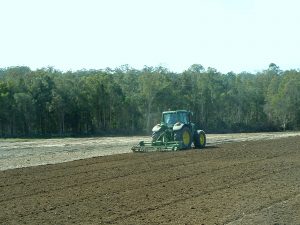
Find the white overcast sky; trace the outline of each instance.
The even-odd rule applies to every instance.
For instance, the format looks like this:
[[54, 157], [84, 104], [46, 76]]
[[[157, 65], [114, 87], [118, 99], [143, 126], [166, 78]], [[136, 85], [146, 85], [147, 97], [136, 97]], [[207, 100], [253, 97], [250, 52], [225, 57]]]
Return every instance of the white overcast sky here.
[[32, 69], [51, 66], [63, 71], [69, 70], [114, 68], [126, 64], [138, 69], [144, 66], [164, 66], [175, 72], [181, 72], [194, 63], [201, 64], [206, 68], [212, 67], [223, 73], [233, 71], [238, 73], [243, 71], [256, 72], [267, 68], [272, 61], [282, 69], [300, 69], [300, 1], [296, 0], [0, 0], [0, 68], [15, 66], [28, 66]]

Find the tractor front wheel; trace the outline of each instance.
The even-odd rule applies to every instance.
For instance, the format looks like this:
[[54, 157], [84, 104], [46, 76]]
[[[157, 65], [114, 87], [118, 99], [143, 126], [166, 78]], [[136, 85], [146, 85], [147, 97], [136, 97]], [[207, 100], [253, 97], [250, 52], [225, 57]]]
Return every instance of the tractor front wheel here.
[[159, 140], [160, 138], [161, 140], [161, 137], [162, 131], [156, 131], [158, 132], [153, 132], [152, 135], [152, 142], [155, 142]]
[[180, 130], [175, 132], [174, 137], [175, 141], [180, 141], [182, 143], [182, 147], [183, 149], [187, 149], [191, 148], [192, 141], [192, 137], [190, 129], [186, 126], [185, 126]]

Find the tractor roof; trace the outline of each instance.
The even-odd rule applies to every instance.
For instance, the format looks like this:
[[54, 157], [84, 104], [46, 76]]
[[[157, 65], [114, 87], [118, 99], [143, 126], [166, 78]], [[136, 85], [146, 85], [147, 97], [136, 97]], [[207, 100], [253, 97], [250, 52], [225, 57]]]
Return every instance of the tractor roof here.
[[164, 111], [163, 114], [171, 113], [182, 112], [190, 112], [187, 110], [177, 110], [175, 111]]

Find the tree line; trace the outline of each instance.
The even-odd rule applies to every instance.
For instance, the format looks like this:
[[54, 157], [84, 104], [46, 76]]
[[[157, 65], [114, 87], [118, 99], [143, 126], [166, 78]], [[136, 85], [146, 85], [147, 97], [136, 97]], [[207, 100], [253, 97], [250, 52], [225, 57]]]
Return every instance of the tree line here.
[[182, 73], [174, 73], [163, 67], [145, 67], [141, 70], [137, 70], [126, 65], [115, 69], [93, 70], [82, 70], [74, 72], [62, 72], [51, 67], [33, 70], [27, 67], [13, 67], [0, 69], [0, 137], [36, 137], [84, 135], [133, 134], [150, 133], [151, 127], [160, 121], [161, 112], [166, 110], [187, 109], [193, 111], [193, 119], [198, 127], [209, 132], [226, 132], [295, 130], [300, 128], [300, 70], [289, 70], [283, 71], [272, 62], [267, 69], [255, 74], [244, 72], [237, 74], [231, 72], [223, 74], [210, 67], [206, 69], [201, 64], [194, 64]]

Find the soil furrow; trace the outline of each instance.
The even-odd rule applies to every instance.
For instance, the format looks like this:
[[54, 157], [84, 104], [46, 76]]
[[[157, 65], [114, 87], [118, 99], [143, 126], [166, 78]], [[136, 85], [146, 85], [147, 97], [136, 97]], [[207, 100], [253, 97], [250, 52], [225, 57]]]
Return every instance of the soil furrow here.
[[264, 141], [253, 141], [220, 145], [214, 148], [208, 148], [203, 151], [196, 150], [173, 152], [158, 152], [143, 154], [129, 154], [106, 156], [58, 164], [4, 171], [0, 171], [0, 224], [123, 224], [238, 224], [299, 224], [300, 197], [298, 197], [300, 188], [300, 167], [299, 136], [281, 139]]
[[[155, 169], [147, 168], [140, 168], [137, 170], [132, 169], [127, 173], [113, 177], [103, 178], [99, 178], [99, 174], [101, 176], [104, 174], [95, 173], [101, 171], [101, 170], [88, 171], [95, 175], [88, 179], [87, 170], [73, 175], [77, 175], [77, 180], [81, 180], [80, 186], [90, 185], [96, 183], [106, 182], [110, 180], [113, 180], [126, 177], [131, 176], [150, 173], [154, 173], [163, 169], [164, 171], [184, 166], [199, 166], [204, 162], [194, 161], [186, 161], [182, 163], [177, 163], [176, 165], [172, 164], [166, 164], [162, 161], [161, 165], [156, 164]], [[45, 194], [60, 190], [62, 190], [77, 187], [79, 186], [76, 181], [75, 183], [70, 185], [70, 183], [63, 179], [63, 182], [55, 179], [60, 178], [64, 178], [66, 176], [57, 176], [55, 177], [51, 177], [43, 180], [31, 181], [32, 182], [40, 182], [44, 181], [51, 180], [50, 185], [48, 182], [44, 184], [44, 188], [40, 191], [35, 191], [35, 187], [30, 184], [27, 184], [23, 182], [19, 184], [18, 188], [22, 191], [26, 186], [30, 186], [34, 188], [34, 190], [30, 190], [31, 194], [23, 195], [19, 196], [13, 191], [14, 187], [6, 186], [16, 196], [7, 199], [8, 195], [4, 195], [5, 199], [0, 199], [0, 203], [11, 200], [25, 197], [29, 197], [34, 195]], [[262, 161], [278, 157], [281, 155], [286, 155], [286, 153], [281, 153], [283, 154], [273, 156], [269, 156], [265, 158], [239, 163], [243, 165], [250, 163]], [[50, 188], [48, 187], [54, 184], [60, 184], [59, 188], [48, 189]], [[214, 169], [208, 172], [213, 172], [216, 170], [220, 170], [228, 168], [226, 167], [222, 168]], [[0, 191], [5, 193], [4, 186], [0, 187]], [[108, 168], [107, 170], [119, 169], [119, 167], [114, 168]], [[216, 158], [215, 160], [220, 160], [220, 158]], [[197, 174], [191, 175], [196, 177]], [[236, 164], [232, 166], [237, 166]], [[82, 177], [79, 175], [83, 175]]]

